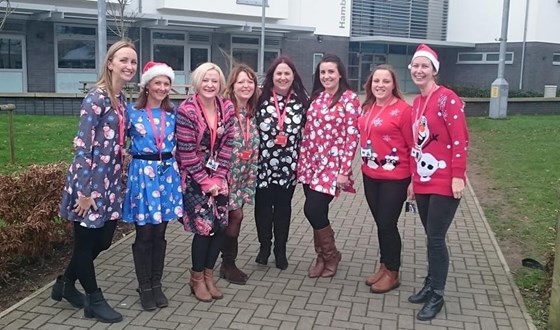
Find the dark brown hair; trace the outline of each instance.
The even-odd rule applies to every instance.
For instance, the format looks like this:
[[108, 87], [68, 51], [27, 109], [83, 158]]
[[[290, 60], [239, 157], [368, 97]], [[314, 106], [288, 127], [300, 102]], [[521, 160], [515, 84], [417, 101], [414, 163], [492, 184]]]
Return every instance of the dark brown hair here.
[[333, 107], [337, 103], [344, 92], [350, 88], [347, 78], [346, 70], [343, 64], [341, 59], [336, 55], [331, 54], [327, 54], [322, 57], [321, 61], [317, 65], [315, 72], [313, 82], [313, 86], [311, 98], [312, 102], [316, 97], [318, 97], [320, 93], [324, 91], [325, 89], [320, 80], [320, 65], [327, 62], [330, 63], [336, 63], [338, 72], [341, 76], [339, 83], [338, 89], [333, 97], [333, 100], [329, 106], [329, 108]]
[[[143, 109], [145, 108], [147, 104], [148, 94], [148, 87], [153, 79], [152, 79], [139, 91], [139, 95], [134, 105], [135, 109]], [[165, 111], [167, 112], [171, 112], [174, 110], [174, 106], [169, 97], [169, 92], [168, 94], [162, 101], [160, 108]], [[169, 77], [167, 77], [170, 81], [170, 85], [171, 83], [171, 78], [170, 80]]]
[[280, 55], [273, 61], [266, 72], [265, 78], [263, 84], [262, 93], [259, 99], [259, 104], [269, 99], [272, 94], [273, 89], [274, 85], [273, 80], [274, 73], [278, 65], [282, 63], [286, 64], [292, 70], [294, 77], [291, 88], [295, 95], [294, 99], [296, 99], [300, 104], [301, 102], [305, 110], [309, 105], [309, 96], [307, 91], [304, 86], [301, 78], [297, 71], [293, 62], [288, 56], [284, 55]]

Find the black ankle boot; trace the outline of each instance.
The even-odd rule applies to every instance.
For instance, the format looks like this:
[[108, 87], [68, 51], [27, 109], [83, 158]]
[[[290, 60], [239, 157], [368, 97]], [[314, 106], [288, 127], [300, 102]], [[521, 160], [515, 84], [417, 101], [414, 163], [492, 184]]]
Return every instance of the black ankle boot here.
[[424, 286], [417, 293], [410, 296], [409, 295], [408, 301], [415, 304], [426, 303], [432, 290], [431, 287], [431, 282], [429, 278], [425, 278], [427, 279], [424, 282]]
[[61, 301], [63, 297], [74, 307], [79, 308], [83, 308], [84, 304], [85, 295], [76, 289], [74, 282], [69, 280], [63, 275], [58, 276], [56, 281], [52, 288], [51, 298], [56, 301]]
[[263, 265], [267, 265], [269, 256], [270, 256], [271, 251], [271, 247], [269, 246], [265, 246], [261, 245], [259, 251], [259, 252], [255, 260], [256, 263], [259, 264]]
[[151, 288], [147, 288], [143, 289], [138, 287], [136, 291], [140, 294], [139, 295], [142, 308], [146, 311], [152, 311], [156, 309], [156, 302], [154, 297], [154, 293]]
[[95, 292], [86, 295], [84, 307], [84, 316], [87, 318], [95, 318], [99, 321], [105, 323], [116, 323], [122, 321], [123, 319], [122, 315], [114, 310], [107, 302], [104, 297], [99, 287]]
[[429, 298], [422, 308], [418, 313], [416, 317], [419, 320], [423, 321], [427, 321], [433, 319], [441, 310], [444, 304], [444, 297], [432, 291], [430, 292]]
[[286, 251], [285, 247], [283, 248], [276, 248], [275, 246], [274, 250], [275, 260], [276, 267], [282, 270], [284, 270], [288, 268], [288, 263], [286, 255]]

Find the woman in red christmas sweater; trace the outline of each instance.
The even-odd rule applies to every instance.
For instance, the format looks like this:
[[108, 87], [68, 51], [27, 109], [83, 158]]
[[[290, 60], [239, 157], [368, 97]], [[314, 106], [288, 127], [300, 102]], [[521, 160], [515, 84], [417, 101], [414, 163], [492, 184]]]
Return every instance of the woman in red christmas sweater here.
[[431, 320], [440, 312], [444, 302], [443, 296], [449, 267], [449, 256], [445, 239], [464, 191], [466, 179], [468, 136], [463, 102], [454, 92], [442, 86], [437, 85], [435, 78], [439, 70], [439, 63], [437, 53], [426, 45], [422, 44], [418, 46], [410, 65], [412, 79], [422, 94], [415, 98], [412, 110], [412, 126], [414, 145], [411, 154], [414, 160], [413, 181], [413, 189], [418, 207], [419, 214], [427, 236], [428, 272], [422, 290], [408, 298], [409, 302], [425, 304], [416, 316], [420, 320]]
[[407, 197], [407, 191], [411, 181], [410, 152], [413, 145], [411, 126], [411, 107], [403, 100], [394, 69], [388, 65], [378, 65], [370, 75], [364, 87], [366, 94], [366, 98], [362, 106], [364, 113], [360, 118], [358, 124], [361, 140], [361, 148], [362, 168], [365, 196], [377, 226], [380, 251], [379, 269], [366, 280], [371, 292], [378, 293], [385, 293], [399, 286], [399, 271], [401, 259], [401, 239], [398, 228], [398, 220], [405, 201]]

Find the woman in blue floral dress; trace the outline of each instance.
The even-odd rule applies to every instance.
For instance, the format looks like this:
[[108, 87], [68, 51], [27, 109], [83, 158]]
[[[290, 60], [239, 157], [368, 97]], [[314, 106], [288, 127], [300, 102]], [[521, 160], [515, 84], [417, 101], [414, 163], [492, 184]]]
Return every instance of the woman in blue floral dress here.
[[[125, 113], [126, 103], [122, 92], [123, 86], [135, 76], [137, 68], [137, 56], [133, 42], [118, 41], [108, 49], [101, 74], [95, 88], [89, 92], [82, 103], [78, 133], [74, 140], [75, 152], [73, 161], [69, 169], [60, 207], [60, 217], [74, 222], [74, 245], [72, 258], [63, 275], [58, 277], [51, 294], [52, 299], [59, 301], [63, 298], [70, 302], [74, 307], [84, 307], [84, 316], [107, 323], [120, 322], [123, 316], [114, 310], [107, 302], [97, 284], [94, 266], [94, 261], [101, 251], [105, 250], [110, 246], [116, 226], [116, 220], [121, 218], [122, 208], [122, 150], [125, 138]], [[77, 278], [86, 292], [85, 296], [74, 287]]]
[[256, 123], [255, 113], [258, 102], [257, 81], [256, 74], [248, 65], [239, 64], [234, 67], [230, 73], [225, 93], [225, 97], [233, 102], [236, 114], [233, 144], [231, 176], [229, 182], [229, 206], [228, 225], [225, 232], [225, 239], [222, 249], [222, 261], [219, 275], [232, 283], [242, 285], [246, 283], [248, 276], [236, 266], [235, 262], [238, 252], [238, 238], [243, 217], [243, 205], [248, 204], [254, 204], [254, 199], [256, 187], [256, 178], [258, 169], [259, 135]]
[[132, 157], [128, 171], [127, 189], [123, 206], [123, 222], [135, 223], [136, 235], [132, 248], [141, 304], [144, 310], [152, 310], [168, 306], [168, 300], [162, 290], [161, 280], [163, 273], [166, 245], [165, 234], [168, 222], [183, 216], [182, 196], [178, 166], [174, 156], [176, 142], [175, 135], [176, 109], [169, 99], [169, 92], [175, 76], [173, 70], [167, 64], [150, 61], [144, 67], [140, 85], [141, 89], [136, 104], [128, 106], [127, 112], [128, 126], [128, 134], [131, 138], [130, 153]]

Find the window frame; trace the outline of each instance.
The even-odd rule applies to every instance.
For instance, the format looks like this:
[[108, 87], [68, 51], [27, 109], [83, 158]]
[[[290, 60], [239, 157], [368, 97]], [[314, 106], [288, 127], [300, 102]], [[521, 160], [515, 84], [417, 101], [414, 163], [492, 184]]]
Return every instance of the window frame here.
[[[95, 60], [94, 68], [59, 68], [59, 58], [58, 43], [62, 40], [93, 41], [95, 49], [95, 53], [97, 56], [98, 50], [97, 39], [98, 31], [97, 27], [83, 24], [73, 24], [57, 23], [53, 25], [54, 33], [54, 49], [55, 53], [54, 60], [55, 73], [96, 73], [98, 69], [98, 60]], [[94, 30], [95, 34], [92, 36], [88, 35], [76, 34], [57, 34], [57, 28], [61, 26], [89, 28]]]
[[[560, 67], [560, 52], [556, 53], [555, 51], [552, 56], [552, 65], [559, 65]], [[555, 61], [555, 57], [559, 57], [557, 59], [557, 61]]]
[[[495, 55], [497, 54], [499, 58], [499, 52], [458, 52], [457, 55], [457, 59], [456, 64], [499, 64], [499, 59], [497, 60], [489, 60], [487, 59], [488, 55]], [[480, 61], [474, 60], [461, 60], [460, 57], [463, 54], [473, 55], [477, 54], [481, 55], [481, 59]], [[506, 52], [506, 59], [505, 64], [513, 64], [514, 60], [514, 52]], [[507, 60], [509, 54], [511, 56], [511, 60]]]

